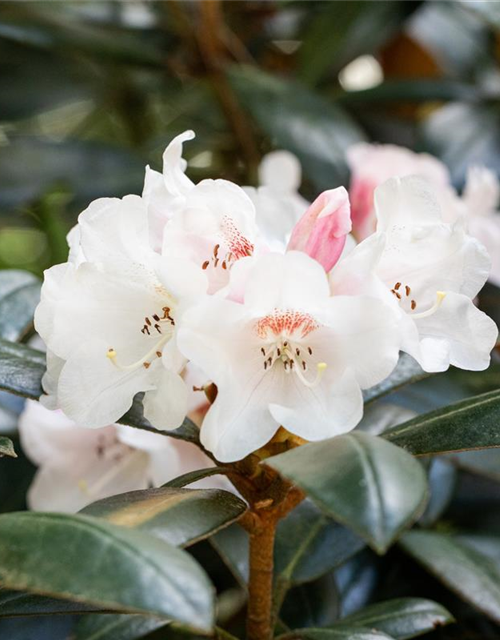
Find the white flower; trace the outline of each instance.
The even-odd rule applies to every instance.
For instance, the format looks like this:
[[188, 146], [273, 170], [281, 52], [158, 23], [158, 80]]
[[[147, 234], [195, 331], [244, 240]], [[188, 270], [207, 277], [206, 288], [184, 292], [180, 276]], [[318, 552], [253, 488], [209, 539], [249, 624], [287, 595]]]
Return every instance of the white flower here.
[[422, 153], [418, 154], [408, 149], [394, 145], [381, 145], [365, 143], [359, 143], [350, 147], [347, 152], [347, 159], [351, 172], [351, 181], [349, 192], [352, 214], [353, 233], [358, 240], [362, 240], [375, 231], [376, 221], [374, 205], [374, 192], [377, 187], [392, 177], [401, 177], [411, 175], [418, 175], [427, 179], [434, 187], [443, 202], [453, 197], [448, 170], [444, 164], [429, 154]]
[[79, 218], [80, 260], [54, 266], [46, 272], [41, 301], [35, 316], [35, 327], [48, 347], [48, 371], [44, 379], [45, 390], [54, 397], [48, 402], [48, 406], [60, 408], [80, 426], [101, 427], [115, 422], [128, 410], [136, 393], [146, 391], [144, 402], [145, 415], [158, 429], [177, 428], [185, 416], [187, 403], [187, 390], [179, 374], [185, 363], [176, 346], [177, 321], [182, 314], [184, 302], [177, 295], [182, 289], [187, 298], [204, 288], [187, 268], [170, 263], [151, 250], [148, 241], [147, 210], [138, 196], [128, 196], [123, 199], [101, 199], [92, 204]]
[[143, 196], [149, 211], [150, 225], [154, 239], [151, 244], [161, 246], [163, 255], [190, 265], [195, 277], [204, 281], [206, 290], [213, 294], [228, 284], [230, 268], [236, 261], [253, 253], [256, 235], [255, 210], [251, 201], [241, 188], [227, 180], [204, 180], [195, 186], [184, 174], [186, 164], [182, 157], [182, 143], [193, 138], [195, 133], [188, 131], [174, 139], [167, 148], [163, 157], [164, 162], [163, 175], [147, 170]]
[[60, 411], [50, 411], [36, 402], [28, 401], [19, 423], [21, 443], [26, 455], [39, 467], [28, 493], [28, 504], [31, 509], [43, 511], [77, 512], [88, 504], [109, 496], [129, 491], [157, 487], [182, 474], [212, 465], [211, 461], [194, 445], [167, 437], [121, 425], [111, 425], [96, 429], [79, 428]]
[[257, 189], [252, 187], [243, 187], [255, 206], [259, 231], [266, 242], [274, 250], [279, 250], [285, 247], [292, 229], [309, 206], [309, 202], [299, 194], [299, 189], [301, 182], [301, 166], [296, 156], [286, 150], [278, 150], [268, 154], [263, 158], [259, 168], [259, 181], [260, 185]]
[[500, 214], [497, 210], [500, 196], [500, 184], [495, 173], [485, 167], [471, 167], [468, 172], [466, 184], [462, 200], [466, 208], [466, 222], [469, 233], [480, 241], [486, 248], [492, 260], [492, 265], [489, 280], [500, 287]]
[[218, 388], [217, 398], [205, 417], [201, 432], [202, 444], [220, 460], [227, 462], [240, 459], [267, 443], [281, 425], [294, 434], [309, 440], [318, 440], [348, 431], [361, 419], [363, 405], [360, 388], [372, 386], [388, 375], [397, 362], [399, 338], [396, 329], [396, 316], [385, 304], [367, 297], [330, 296], [327, 276], [321, 265], [304, 253], [293, 251], [283, 255], [271, 253], [255, 259], [249, 268], [242, 305], [213, 295], [187, 311], [179, 335], [179, 345], [185, 355], [202, 368]]
[[362, 242], [332, 270], [331, 281], [333, 291], [376, 295], [387, 302], [392, 297], [392, 305], [399, 310], [402, 336], [401, 348], [415, 358], [426, 371], [445, 371], [450, 364], [466, 369], [481, 370], [488, 367], [491, 350], [496, 342], [497, 330], [493, 321], [475, 307], [472, 301], [487, 279], [490, 261], [486, 251], [480, 243], [466, 233], [461, 218], [454, 223], [443, 223], [439, 205], [429, 185], [421, 178], [414, 176], [389, 180], [376, 190], [375, 198], [378, 221], [377, 232]]

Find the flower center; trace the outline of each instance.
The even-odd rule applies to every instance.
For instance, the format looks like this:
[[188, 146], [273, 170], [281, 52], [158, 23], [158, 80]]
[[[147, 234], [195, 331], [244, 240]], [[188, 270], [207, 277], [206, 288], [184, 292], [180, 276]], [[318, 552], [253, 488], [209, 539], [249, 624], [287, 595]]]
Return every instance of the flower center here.
[[[265, 346], [260, 346], [260, 352], [263, 359], [263, 367], [265, 371], [272, 369], [274, 365], [281, 366], [287, 374], [294, 373], [306, 387], [313, 387], [318, 384], [327, 366], [325, 362], [318, 362], [311, 346], [307, 344], [307, 336], [320, 326], [310, 314], [289, 310], [276, 310], [257, 321], [256, 330], [258, 337], [265, 342]], [[310, 370], [316, 371], [310, 378]]]
[[221, 254], [221, 244], [216, 244], [210, 257], [202, 263], [202, 269], [206, 270], [210, 265], [214, 268], [220, 267], [225, 270], [231, 267], [233, 263], [241, 258], [251, 256], [254, 250], [254, 245], [239, 231], [231, 218], [224, 216], [221, 223], [220, 231], [224, 248]]
[[407, 284], [397, 281], [391, 289], [391, 293], [397, 298], [402, 308], [405, 312], [410, 313], [413, 319], [418, 319], [428, 317], [434, 314], [440, 306], [446, 295], [446, 292], [436, 291], [436, 299], [433, 305], [426, 311], [415, 313], [417, 306], [417, 302], [412, 293], [411, 287]]
[[137, 369], [142, 366], [147, 369], [151, 366], [151, 360], [154, 358], [161, 358], [163, 346], [167, 343], [174, 333], [175, 321], [171, 314], [171, 308], [167, 306], [162, 307], [162, 315], [155, 313], [144, 318], [144, 324], [140, 331], [144, 336], [157, 336], [158, 338], [153, 347], [142, 357], [137, 361], [128, 365], [122, 365], [117, 360], [117, 352], [113, 347], [109, 348], [106, 355], [117, 368], [122, 371], [132, 371]]

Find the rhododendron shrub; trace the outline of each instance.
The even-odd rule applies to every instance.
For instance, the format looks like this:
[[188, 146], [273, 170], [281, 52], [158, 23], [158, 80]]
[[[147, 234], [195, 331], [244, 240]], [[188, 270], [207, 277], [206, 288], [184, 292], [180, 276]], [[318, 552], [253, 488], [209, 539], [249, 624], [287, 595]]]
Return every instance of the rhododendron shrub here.
[[[366, 613], [325, 630], [293, 631], [284, 619], [292, 587], [350, 567], [348, 560], [366, 547], [382, 556], [398, 539], [407, 552], [419, 558], [434, 533], [411, 526], [425, 527], [440, 507], [428, 502], [436, 465], [424, 466], [417, 457], [498, 445], [499, 391], [482, 394], [423, 416], [396, 405], [387, 410], [378, 400], [399, 388], [453, 367], [466, 371], [486, 371], [499, 334], [493, 320], [477, 307], [477, 296], [490, 275], [496, 226], [489, 227], [498, 196], [498, 183], [486, 169], [471, 170], [463, 197], [452, 191], [445, 168], [437, 160], [395, 148], [357, 147], [349, 153], [353, 174], [350, 192], [340, 186], [321, 192], [310, 204], [299, 194], [300, 166], [292, 155], [277, 151], [263, 159], [258, 187], [242, 187], [223, 179], [193, 181], [187, 176], [182, 146], [195, 136], [190, 130], [174, 138], [164, 152], [162, 173], [147, 168], [142, 195], [100, 199], [87, 206], [68, 236], [69, 259], [46, 270], [34, 321], [42, 351], [13, 343], [8, 347], [11, 389], [41, 402], [29, 401], [19, 423], [24, 452], [39, 467], [27, 497], [32, 512], [0, 516], [0, 542], [12, 544], [13, 554], [0, 556], [0, 578], [8, 589], [21, 590], [44, 611], [100, 611], [133, 615], [148, 631], [171, 623], [188, 633], [234, 639], [215, 616], [215, 590], [207, 571], [184, 547], [208, 538], [246, 589], [246, 634], [249, 639], [330, 637], [363, 638], [412, 637], [452, 620], [443, 606], [428, 600], [400, 599]], [[408, 622], [409, 636], [382, 622], [384, 607]], [[28, 361], [32, 377], [17, 389], [16, 376]], [[35, 557], [26, 550], [27, 535], [37, 535], [39, 554]], [[417, 623], [412, 614], [421, 607], [428, 613]], [[14, 454], [4, 437], [3, 453]]]

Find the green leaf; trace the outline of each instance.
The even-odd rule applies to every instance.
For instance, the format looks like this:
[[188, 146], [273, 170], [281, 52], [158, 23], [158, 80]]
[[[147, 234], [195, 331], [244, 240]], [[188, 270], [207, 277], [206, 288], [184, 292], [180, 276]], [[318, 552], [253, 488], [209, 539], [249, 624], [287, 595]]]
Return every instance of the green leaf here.
[[384, 633], [375, 631], [370, 629], [356, 626], [350, 626], [345, 628], [333, 629], [300, 629], [288, 634], [279, 637], [278, 640], [391, 640], [390, 636]]
[[197, 481], [216, 475], [223, 475], [232, 470], [230, 468], [218, 467], [212, 467], [204, 469], [197, 470], [184, 474], [164, 484], [163, 487], [182, 488]]
[[361, 610], [339, 621], [338, 626], [351, 625], [358, 625], [386, 633], [397, 640], [406, 640], [433, 631], [436, 627], [445, 625], [454, 621], [453, 617], [444, 607], [430, 600], [419, 598], [400, 598], [367, 606]]
[[128, 528], [139, 529], [176, 546], [187, 546], [207, 537], [236, 520], [246, 509], [246, 505], [241, 499], [229, 492], [218, 489], [179, 489], [162, 487], [154, 489], [141, 490], [124, 493], [100, 500], [84, 508], [80, 513], [86, 515], [102, 518], [112, 524]]
[[397, 365], [393, 372], [383, 381], [377, 385], [368, 389], [363, 392], [363, 397], [366, 404], [377, 400], [395, 391], [408, 384], [412, 384], [429, 376], [433, 375], [423, 371], [419, 364], [410, 356], [406, 354], [401, 354]]
[[491, 0], [476, 0], [473, 2], [466, 0], [459, 0], [459, 4], [469, 11], [481, 18], [492, 27], [496, 29], [500, 29], [500, 6], [495, 2], [491, 2]]
[[445, 511], [452, 499], [454, 495], [458, 479], [458, 472], [454, 465], [449, 461], [440, 457], [436, 457], [430, 461], [429, 471], [428, 476], [430, 492], [430, 497], [425, 511], [419, 521], [419, 525], [429, 526], [435, 523]]
[[289, 591], [279, 613], [279, 618], [286, 627], [291, 629], [313, 627], [324, 627], [335, 622], [339, 614], [340, 604], [340, 599], [334, 573], [330, 572], [310, 583], [298, 585]]
[[454, 592], [497, 622], [500, 622], [500, 573], [499, 566], [492, 562], [491, 558], [475, 549], [453, 536], [429, 531], [418, 531], [414, 530], [406, 534], [400, 542], [405, 551], [413, 557]]
[[166, 621], [150, 616], [119, 614], [114, 615], [110, 614], [104, 615], [90, 615], [81, 617], [76, 626], [73, 638], [75, 640], [135, 640], [143, 637], [150, 633], [167, 625]]
[[244, 529], [238, 525], [233, 525], [218, 532], [210, 538], [210, 542], [220, 556], [235, 578], [243, 588], [246, 588], [249, 575], [249, 566], [248, 562], [249, 546], [249, 542], [248, 535]]
[[11, 457], [13, 458], [17, 458], [17, 454], [16, 454], [13, 443], [8, 437], [4, 436], [0, 436], [0, 457], [5, 456]]
[[87, 516], [24, 512], [0, 515], [0, 582], [6, 588], [27, 591], [46, 596], [64, 598], [87, 604], [130, 613], [147, 613], [181, 622], [198, 630], [210, 631], [213, 623], [213, 589], [206, 575], [199, 566], [187, 553], [143, 532], [129, 530]]
[[344, 3], [321, 3], [320, 8], [303, 35], [303, 41], [299, 51], [299, 76], [306, 81], [314, 84], [328, 71], [333, 77], [347, 64], [358, 56], [374, 52], [397, 31], [401, 23], [415, 7], [410, 3], [398, 3], [388, 0], [368, 3], [363, 0], [354, 0]]
[[364, 542], [349, 530], [333, 521], [320, 510], [311, 501], [304, 501], [279, 523], [276, 536], [275, 551], [275, 568], [276, 580], [285, 581], [290, 585], [308, 582], [317, 578], [338, 566], [351, 557], [365, 546]]
[[229, 76], [231, 83], [241, 103], [276, 147], [286, 149], [296, 154], [301, 162], [305, 173], [318, 189], [325, 189], [347, 183], [348, 173], [345, 157], [345, 150], [349, 146], [364, 139], [363, 134], [356, 123], [341, 109], [302, 85], [279, 77], [268, 74], [259, 69], [247, 67], [232, 67]]
[[500, 450], [496, 448], [474, 451], [465, 451], [458, 454], [451, 454], [450, 458], [451, 462], [459, 468], [475, 474], [489, 478], [500, 483]]
[[407, 102], [426, 103], [433, 101], [447, 102], [452, 101], [464, 101], [478, 98], [478, 86], [471, 83], [465, 83], [445, 78], [433, 79], [412, 79], [387, 80], [381, 84], [372, 88], [356, 91], [347, 91], [337, 96], [337, 100], [341, 105], [358, 107], [371, 105], [375, 103]]
[[85, 613], [102, 610], [77, 602], [43, 596], [0, 588], [0, 617], [30, 616], [49, 615], [63, 615]]
[[414, 455], [429, 455], [500, 446], [500, 389], [491, 392], [479, 395], [417, 417], [384, 433], [383, 437], [394, 444], [404, 448]]
[[266, 460], [265, 464], [270, 466], [298, 485], [327, 513], [365, 539], [372, 548], [379, 553], [384, 553], [405, 527], [410, 525], [423, 510], [426, 499], [426, 477], [422, 466], [406, 452], [380, 438], [359, 432], [335, 437], [321, 442], [308, 444]]
[[24, 345], [10, 342], [0, 339], [0, 389], [24, 397], [34, 399], [38, 399], [42, 393], [41, 380], [46, 368], [45, 362], [46, 358], [45, 354], [40, 351], [36, 350]]
[[40, 280], [28, 272], [17, 270], [2, 270], [0, 274], [0, 338], [12, 341], [18, 341], [27, 334], [32, 327], [34, 312], [40, 297]]

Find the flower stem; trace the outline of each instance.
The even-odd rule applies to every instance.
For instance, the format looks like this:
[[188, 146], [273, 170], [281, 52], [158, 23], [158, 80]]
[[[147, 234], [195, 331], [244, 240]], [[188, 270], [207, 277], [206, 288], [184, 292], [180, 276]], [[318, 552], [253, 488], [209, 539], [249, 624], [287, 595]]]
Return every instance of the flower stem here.
[[270, 640], [273, 634], [272, 623], [272, 596], [275, 536], [278, 519], [272, 514], [266, 514], [267, 517], [260, 517], [261, 522], [250, 535], [250, 546], [249, 559], [250, 571], [248, 589], [249, 593], [247, 617], [247, 640]]

